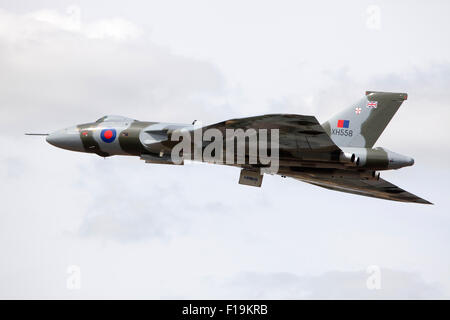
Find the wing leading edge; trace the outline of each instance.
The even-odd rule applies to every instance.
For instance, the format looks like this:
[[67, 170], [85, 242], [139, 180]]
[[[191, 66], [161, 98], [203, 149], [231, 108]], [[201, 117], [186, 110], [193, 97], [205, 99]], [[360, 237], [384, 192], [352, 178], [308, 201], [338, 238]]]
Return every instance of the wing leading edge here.
[[393, 184], [383, 179], [375, 180], [358, 179], [342, 177], [329, 177], [325, 178], [321, 177], [313, 177], [305, 175], [301, 177], [295, 176], [295, 179], [332, 190], [355, 194], [370, 197], [396, 201], [405, 202], [409, 202], [427, 204], [432, 204], [432, 203], [404, 190]]

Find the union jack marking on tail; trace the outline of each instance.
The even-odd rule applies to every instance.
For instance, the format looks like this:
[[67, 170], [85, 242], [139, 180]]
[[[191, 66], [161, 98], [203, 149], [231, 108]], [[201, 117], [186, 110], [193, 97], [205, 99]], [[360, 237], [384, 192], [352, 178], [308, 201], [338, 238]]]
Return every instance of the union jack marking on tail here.
[[369, 108], [377, 108], [377, 103], [379, 102], [375, 101], [368, 101], [366, 105], [368, 109]]

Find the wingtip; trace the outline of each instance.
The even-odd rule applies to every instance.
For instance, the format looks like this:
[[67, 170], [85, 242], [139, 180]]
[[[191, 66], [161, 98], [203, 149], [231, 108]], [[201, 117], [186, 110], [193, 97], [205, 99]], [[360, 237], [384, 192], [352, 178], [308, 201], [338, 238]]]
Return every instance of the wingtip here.
[[432, 205], [433, 205], [435, 204], [424, 199], [418, 199], [417, 203]]

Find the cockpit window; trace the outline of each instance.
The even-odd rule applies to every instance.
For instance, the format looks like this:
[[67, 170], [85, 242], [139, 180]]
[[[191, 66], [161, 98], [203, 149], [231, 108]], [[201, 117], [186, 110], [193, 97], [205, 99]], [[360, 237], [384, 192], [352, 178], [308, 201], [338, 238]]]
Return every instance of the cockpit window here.
[[119, 122], [128, 121], [132, 121], [134, 120], [126, 117], [115, 115], [107, 115], [97, 120], [96, 123], [105, 122]]
[[99, 123], [104, 121], [107, 117], [108, 116], [104, 116], [102, 117], [97, 120], [96, 119], [96, 123]]

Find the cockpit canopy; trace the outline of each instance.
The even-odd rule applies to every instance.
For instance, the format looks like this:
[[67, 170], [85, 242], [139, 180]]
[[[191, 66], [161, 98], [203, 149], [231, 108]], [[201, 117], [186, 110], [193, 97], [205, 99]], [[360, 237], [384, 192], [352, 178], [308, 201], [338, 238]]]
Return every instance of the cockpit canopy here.
[[118, 115], [107, 115], [100, 118], [96, 121], [96, 123], [107, 122], [129, 122], [136, 121], [136, 120]]

